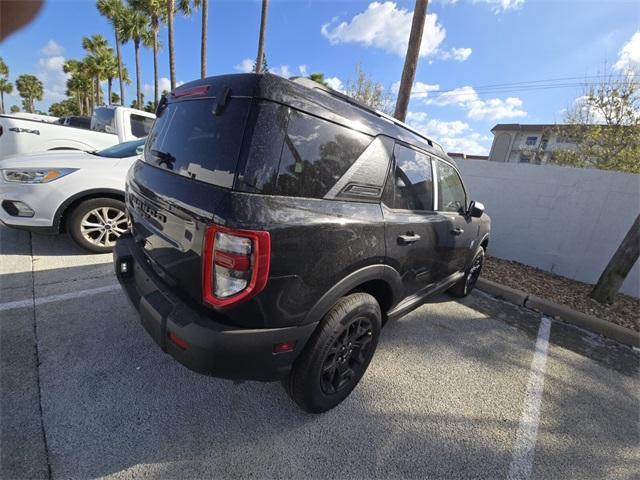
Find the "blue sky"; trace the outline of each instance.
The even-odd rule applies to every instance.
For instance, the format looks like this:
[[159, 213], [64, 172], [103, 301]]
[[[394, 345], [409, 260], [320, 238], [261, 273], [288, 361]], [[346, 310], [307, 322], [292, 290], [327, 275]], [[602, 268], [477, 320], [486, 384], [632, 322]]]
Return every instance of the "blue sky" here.
[[[616, 0], [584, 1], [575, 0], [431, 0], [408, 122], [442, 142], [447, 150], [486, 154], [492, 142], [491, 127], [497, 123], [544, 123], [562, 120], [562, 110], [581, 94], [580, 79], [606, 71], [618, 72], [623, 65], [640, 65], [640, 1]], [[268, 18], [266, 52], [271, 71], [288, 76], [321, 71], [337, 87], [354, 77], [355, 64], [392, 91], [401, 74], [414, 1], [376, 2], [359, 1], [271, 0]], [[37, 107], [46, 110], [51, 102], [63, 99], [65, 78], [60, 65], [68, 58], [82, 58], [81, 37], [99, 32], [113, 43], [113, 32], [91, 0], [46, 0], [43, 10], [31, 24], [2, 42], [0, 54], [9, 66], [11, 81], [23, 73], [35, 73], [45, 82], [45, 98]], [[255, 58], [261, 4], [258, 0], [210, 1], [208, 67], [210, 75], [240, 71]], [[178, 81], [188, 81], [199, 77], [200, 11], [196, 11], [190, 18], [176, 18], [176, 66]], [[152, 51], [142, 50], [142, 81], [147, 99], [152, 98]], [[160, 54], [160, 75], [168, 85], [168, 55], [165, 47]], [[133, 45], [123, 46], [123, 57], [131, 75], [134, 71]], [[565, 80], [486, 88], [481, 87], [561, 78]], [[531, 89], [531, 85], [544, 86], [551, 84], [569, 84], [565, 87]], [[133, 84], [126, 89], [127, 103], [136, 95]], [[4, 100], [7, 106], [20, 103], [17, 95]], [[166, 46], [166, 28], [159, 35]]]

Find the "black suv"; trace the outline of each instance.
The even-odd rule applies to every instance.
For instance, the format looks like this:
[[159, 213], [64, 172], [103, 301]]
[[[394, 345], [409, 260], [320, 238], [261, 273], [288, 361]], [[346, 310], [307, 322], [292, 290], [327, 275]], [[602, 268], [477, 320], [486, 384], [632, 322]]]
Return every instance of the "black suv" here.
[[114, 255], [115, 272], [140, 316], [143, 326], [163, 350], [193, 371], [234, 380], [282, 381], [293, 400], [309, 412], [322, 412], [335, 406], [348, 396], [364, 373], [376, 349], [382, 324], [421, 305], [427, 297], [447, 289], [457, 296], [467, 296], [479, 276], [491, 226], [481, 203], [469, 202], [457, 168], [441, 146], [394, 119], [308, 79], [287, 80], [273, 75], [240, 74], [213, 77], [181, 85], [159, 103], [155, 125], [147, 140], [143, 157], [128, 173], [126, 202], [132, 224], [131, 233], [118, 239]]

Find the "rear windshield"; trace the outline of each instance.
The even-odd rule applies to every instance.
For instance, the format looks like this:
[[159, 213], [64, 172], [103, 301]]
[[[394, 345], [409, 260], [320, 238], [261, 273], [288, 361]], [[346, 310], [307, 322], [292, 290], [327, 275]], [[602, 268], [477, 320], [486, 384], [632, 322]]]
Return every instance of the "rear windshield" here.
[[240, 98], [231, 98], [220, 115], [215, 115], [215, 99], [187, 100], [169, 104], [156, 121], [146, 143], [144, 160], [150, 164], [201, 181], [227, 188], [232, 187], [247, 116], [250, 105], [250, 99]]

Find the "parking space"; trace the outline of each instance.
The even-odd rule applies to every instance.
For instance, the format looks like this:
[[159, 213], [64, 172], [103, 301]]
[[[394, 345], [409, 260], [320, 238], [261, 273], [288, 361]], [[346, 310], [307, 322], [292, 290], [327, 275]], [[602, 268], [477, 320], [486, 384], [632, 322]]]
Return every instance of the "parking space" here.
[[159, 478], [213, 477], [362, 478], [380, 477], [449, 478], [525, 478], [632, 478], [640, 469], [638, 421], [640, 355], [636, 351], [552, 321], [548, 347], [542, 350], [539, 336], [541, 321], [538, 315], [477, 293], [460, 303], [444, 295], [385, 327], [378, 350], [364, 379], [345, 403], [318, 417], [300, 412], [277, 384], [233, 383], [194, 374], [163, 354], [141, 328], [137, 316], [117, 287], [108, 255], [86, 255], [64, 237], [42, 237], [0, 228], [1, 402], [2, 478], [154, 477]]

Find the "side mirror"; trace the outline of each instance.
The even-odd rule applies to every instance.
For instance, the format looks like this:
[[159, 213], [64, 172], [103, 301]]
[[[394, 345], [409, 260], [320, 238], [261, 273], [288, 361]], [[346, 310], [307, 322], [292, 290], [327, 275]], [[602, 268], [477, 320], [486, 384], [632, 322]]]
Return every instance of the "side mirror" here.
[[136, 155], [142, 155], [144, 151], [144, 144], [139, 146], [136, 149]]
[[479, 202], [473, 201], [471, 201], [469, 205], [468, 212], [469, 217], [474, 217], [478, 218], [482, 216], [485, 210], [485, 208], [483, 204]]

